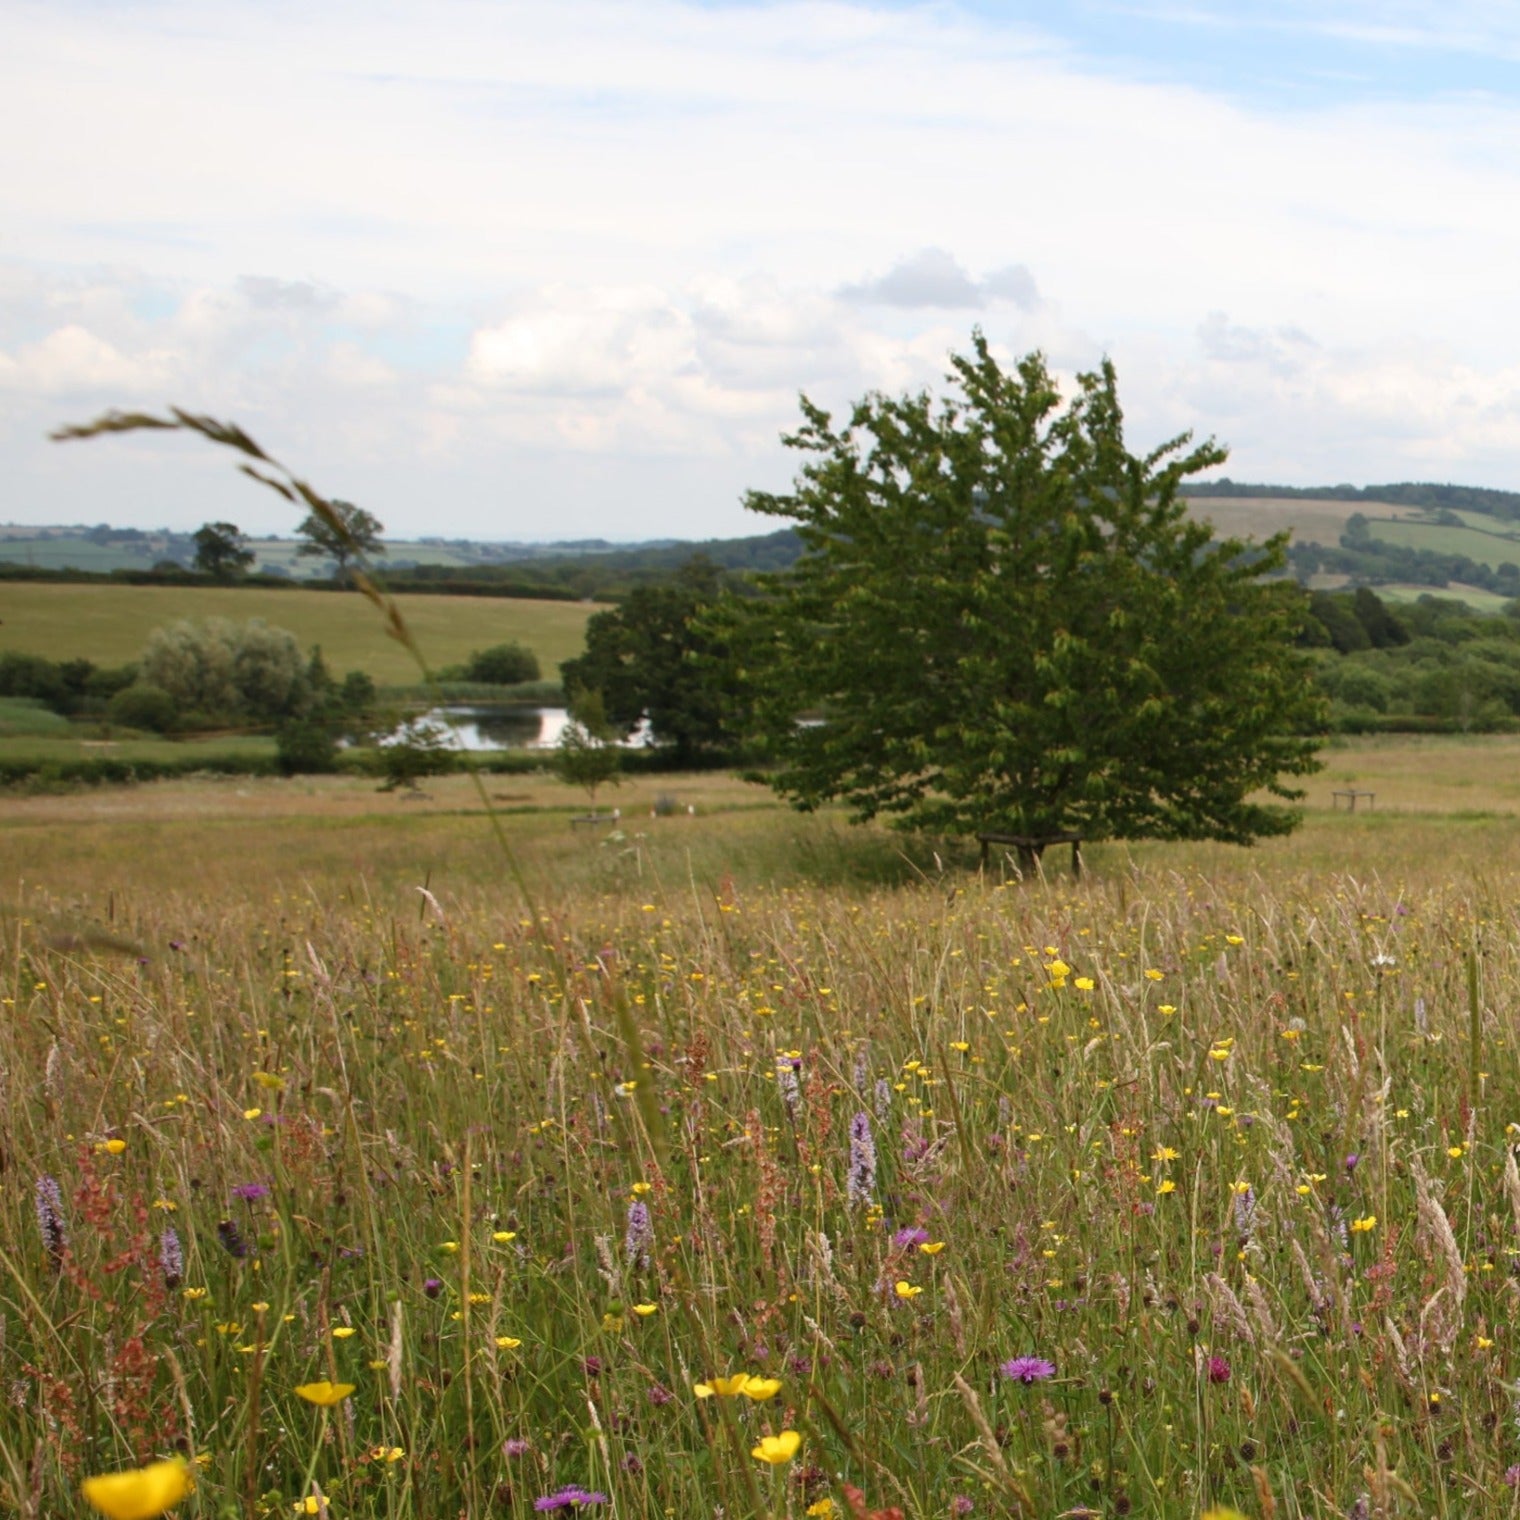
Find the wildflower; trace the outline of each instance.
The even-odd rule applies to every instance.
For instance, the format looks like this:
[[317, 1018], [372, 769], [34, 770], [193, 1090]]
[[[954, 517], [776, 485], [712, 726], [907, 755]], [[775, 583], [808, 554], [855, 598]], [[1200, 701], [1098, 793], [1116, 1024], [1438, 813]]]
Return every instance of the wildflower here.
[[336, 1406], [354, 1392], [355, 1385], [323, 1380], [297, 1386], [293, 1391], [302, 1399], [314, 1405], [325, 1408]]
[[444, 1287], [443, 1281], [435, 1277], [429, 1277], [424, 1280], [423, 1289], [425, 1295], [431, 1299], [435, 1299], [439, 1297]]
[[923, 1292], [922, 1286], [913, 1285], [904, 1280], [898, 1280], [895, 1284], [894, 1291], [896, 1296], [902, 1300], [910, 1300]]
[[877, 1079], [874, 1089], [874, 1104], [877, 1122], [885, 1123], [890, 1112], [892, 1087], [884, 1076]]
[[825, 1496], [807, 1507], [804, 1513], [809, 1517], [821, 1517], [825, 1520], [835, 1514], [835, 1506], [832, 1498]]
[[248, 1255], [248, 1247], [234, 1222], [224, 1218], [217, 1225], [218, 1239], [226, 1251], [235, 1258], [242, 1259]]
[[784, 1054], [777, 1057], [776, 1070], [778, 1086], [790, 1117], [795, 1120], [800, 1100], [800, 1089], [797, 1075], [802, 1063], [800, 1057]]
[[780, 1390], [783, 1382], [779, 1379], [759, 1377], [751, 1375], [746, 1380], [742, 1392], [744, 1396], [755, 1402], [762, 1402], [774, 1397]]
[[537, 1498], [534, 1503], [534, 1511], [543, 1512], [607, 1503], [608, 1496], [602, 1492], [589, 1491], [578, 1485], [568, 1485], [551, 1494]]
[[159, 1262], [165, 1285], [171, 1291], [179, 1287], [183, 1278], [184, 1263], [181, 1242], [173, 1226], [168, 1226], [161, 1233], [159, 1247]]
[[714, 1396], [735, 1397], [743, 1393], [751, 1374], [741, 1373], [725, 1377], [714, 1377], [708, 1381], [695, 1384], [693, 1390], [698, 1398], [709, 1398]]
[[44, 1174], [38, 1178], [35, 1190], [35, 1207], [43, 1243], [56, 1269], [67, 1247], [67, 1236], [63, 1221], [61, 1192], [58, 1183], [52, 1176]]
[[648, 1317], [658, 1312], [658, 1304], [650, 1302], [645, 1302], [632, 1305], [632, 1312], [641, 1317]]
[[522, 1345], [521, 1339], [507, 1335], [496, 1336], [494, 1343], [500, 1349], [509, 1350], [518, 1349]]
[[793, 1430], [784, 1430], [778, 1435], [763, 1437], [752, 1450], [751, 1455], [758, 1460], [774, 1465], [789, 1461], [796, 1455], [801, 1443], [801, 1435]]
[[657, 1407], [661, 1407], [671, 1402], [675, 1396], [672, 1392], [659, 1383], [654, 1383], [648, 1388], [647, 1395], [651, 1403]]
[[244, 1201], [253, 1201], [270, 1196], [271, 1190], [267, 1184], [259, 1182], [246, 1182], [234, 1186], [231, 1190], [231, 1196]]
[[1209, 1382], [1217, 1385], [1227, 1383], [1231, 1376], [1231, 1368], [1229, 1362], [1223, 1357], [1216, 1355], [1211, 1355], [1207, 1363], [1207, 1374]]
[[1053, 1377], [1056, 1371], [1054, 1364], [1045, 1359], [1032, 1356], [1020, 1356], [1009, 1360], [1001, 1364], [999, 1370], [1005, 1378], [1029, 1385]]
[[511, 1460], [524, 1455], [530, 1448], [530, 1441], [524, 1438], [514, 1437], [505, 1440], [502, 1447], [503, 1455]]
[[647, 1267], [650, 1252], [654, 1245], [654, 1234], [649, 1209], [642, 1199], [633, 1199], [628, 1206], [624, 1246], [625, 1256], [629, 1263]]
[[126, 1141], [118, 1137], [113, 1137], [95, 1145], [96, 1153], [115, 1155], [121, 1155], [127, 1148]]
[[951, 1512], [953, 1516], [960, 1517], [971, 1514], [974, 1509], [974, 1501], [967, 1495], [955, 1495], [951, 1501]]
[[1372, 1231], [1377, 1225], [1377, 1215], [1369, 1215], [1351, 1220], [1349, 1228], [1352, 1233], [1364, 1233]]
[[1249, 1238], [1252, 1232], [1256, 1207], [1256, 1196], [1253, 1189], [1248, 1184], [1242, 1191], [1237, 1187], [1234, 1198], [1234, 1214], [1237, 1233], [1242, 1237]]
[[333, 1339], [345, 1339], [354, 1335], [356, 1331], [352, 1326], [338, 1326], [331, 1329], [330, 1334]]
[[181, 1457], [148, 1464], [144, 1467], [86, 1479], [82, 1485], [83, 1498], [96, 1510], [111, 1520], [152, 1520], [181, 1502], [195, 1488], [187, 1465]]
[[945, 1241], [921, 1241], [918, 1245], [918, 1250], [923, 1254], [932, 1256], [937, 1254], [945, 1248]]
[[900, 1249], [905, 1249], [920, 1245], [930, 1238], [927, 1230], [913, 1227], [907, 1227], [897, 1231], [893, 1237], [893, 1245]]
[[877, 1157], [869, 1115], [862, 1109], [852, 1117], [850, 1128], [850, 1156], [847, 1183], [847, 1196], [852, 1204], [869, 1204], [873, 1199], [876, 1182]]
[[492, 1233], [492, 1241], [499, 1244], [507, 1244], [516, 1238], [516, 1231], [499, 1230]]

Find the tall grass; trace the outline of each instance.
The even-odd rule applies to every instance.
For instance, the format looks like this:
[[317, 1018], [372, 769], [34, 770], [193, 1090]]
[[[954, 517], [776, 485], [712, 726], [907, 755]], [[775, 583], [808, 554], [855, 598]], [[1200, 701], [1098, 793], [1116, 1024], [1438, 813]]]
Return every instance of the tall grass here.
[[[30, 881], [7, 928], [0, 1024], [4, 1345], [9, 1395], [0, 1410], [0, 1483], [17, 1513], [72, 1513], [79, 1476], [181, 1448], [196, 1462], [199, 1513], [285, 1513], [319, 1491], [335, 1515], [523, 1515], [570, 1483], [626, 1515], [845, 1512], [847, 1484], [908, 1514], [1196, 1514], [1216, 1503], [1256, 1516], [1511, 1514], [1517, 1439], [1512, 1321], [1520, 1184], [1510, 1152], [1520, 1095], [1508, 1010], [1520, 981], [1513, 922], [1514, 852], [1482, 870], [1380, 876], [1318, 870], [1316, 834], [1274, 853], [1112, 852], [1086, 884], [1007, 885], [772, 811], [644, 823], [592, 841], [545, 822], [511, 819], [542, 920], [530, 923], [462, 818], [236, 829], [181, 821], [156, 862], [128, 825], [69, 856], [65, 830], [20, 833]], [[745, 1371], [781, 1380], [771, 1400], [697, 1398], [694, 1384]], [[773, 1468], [748, 1456], [762, 1436], [792, 1429], [801, 1450]], [[38, 1228], [40, 1177], [58, 1182], [63, 1246]], [[355, 1390], [326, 1415], [293, 1391], [322, 1378]], [[998, 1370], [1018, 1356], [1048, 1360], [1054, 1375], [1027, 1384]], [[90, 953], [77, 925], [97, 920], [116, 948]], [[163, 1232], [173, 1228], [185, 1263], [166, 1277]], [[631, 1011], [644, 1061], [632, 1064], [620, 1009]]]

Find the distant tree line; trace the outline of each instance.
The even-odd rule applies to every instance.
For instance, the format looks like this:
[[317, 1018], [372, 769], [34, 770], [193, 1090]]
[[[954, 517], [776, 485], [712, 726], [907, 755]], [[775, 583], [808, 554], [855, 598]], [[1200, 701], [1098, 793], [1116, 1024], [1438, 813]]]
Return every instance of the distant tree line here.
[[1512, 603], [1502, 615], [1478, 615], [1463, 601], [1427, 595], [1410, 604], [1391, 606], [1365, 586], [1354, 591], [1310, 592], [1301, 640], [1316, 653], [1315, 680], [1330, 703], [1331, 726], [1343, 731], [1384, 730], [1508, 730], [1520, 724], [1520, 604]]

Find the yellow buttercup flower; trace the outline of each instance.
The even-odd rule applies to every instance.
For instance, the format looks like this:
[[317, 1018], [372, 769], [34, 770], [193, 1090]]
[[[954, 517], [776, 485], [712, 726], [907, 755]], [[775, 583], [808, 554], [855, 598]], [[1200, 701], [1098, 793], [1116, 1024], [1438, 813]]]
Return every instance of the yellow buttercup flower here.
[[495, 1344], [499, 1349], [508, 1350], [516, 1349], [522, 1345], [521, 1339], [508, 1335], [503, 1335], [495, 1337]]
[[113, 1520], [153, 1520], [178, 1504], [192, 1492], [194, 1487], [186, 1462], [181, 1457], [148, 1464], [144, 1467], [86, 1479], [82, 1485], [82, 1496], [95, 1510]]
[[931, 1242], [921, 1242], [918, 1247], [919, 1251], [923, 1254], [928, 1255], [936, 1255], [944, 1249], [945, 1245], [945, 1241], [935, 1241]]
[[1362, 1233], [1369, 1232], [1377, 1226], [1377, 1215], [1369, 1215], [1352, 1220], [1349, 1227], [1352, 1233]]
[[127, 1147], [126, 1141], [117, 1137], [113, 1137], [97, 1144], [95, 1148], [96, 1152], [114, 1155], [118, 1155], [124, 1152]]
[[899, 1299], [908, 1300], [922, 1293], [923, 1287], [911, 1284], [904, 1280], [898, 1280], [895, 1285], [894, 1292]]
[[633, 1313], [641, 1317], [646, 1317], [655, 1314], [658, 1310], [658, 1305], [654, 1303], [640, 1303], [632, 1306]]
[[331, 1407], [337, 1405], [354, 1392], [355, 1385], [341, 1383], [337, 1384], [327, 1380], [315, 1382], [297, 1386], [294, 1390], [297, 1395], [304, 1400], [320, 1407]]
[[789, 1461], [794, 1457], [801, 1444], [801, 1435], [793, 1430], [784, 1430], [779, 1435], [763, 1437], [759, 1443], [752, 1449], [752, 1456], [758, 1460], [775, 1465]]
[[694, 1391], [698, 1398], [747, 1396], [753, 1400], [762, 1401], [772, 1397], [780, 1390], [782, 1383], [777, 1379], [759, 1377], [749, 1373], [741, 1373], [726, 1377], [714, 1377], [708, 1382], [694, 1384]]

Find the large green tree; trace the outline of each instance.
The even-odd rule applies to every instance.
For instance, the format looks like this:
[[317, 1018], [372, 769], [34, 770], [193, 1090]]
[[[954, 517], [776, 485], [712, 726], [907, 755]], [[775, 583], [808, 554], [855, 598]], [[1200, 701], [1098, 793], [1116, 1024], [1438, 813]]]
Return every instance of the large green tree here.
[[233, 580], [248, 571], [256, 561], [256, 552], [248, 546], [246, 537], [234, 523], [224, 522], [207, 522], [192, 536], [195, 546], [194, 569], [224, 581]]
[[337, 578], [341, 581], [346, 577], [350, 564], [384, 554], [386, 550], [381, 538], [385, 526], [372, 513], [351, 503], [333, 498], [323, 512], [311, 511], [298, 526], [295, 533], [304, 540], [296, 549], [297, 556], [324, 556], [335, 561]]
[[1260, 547], [1213, 539], [1211, 528], [1189, 517], [1177, 489], [1185, 477], [1224, 460], [1224, 449], [1179, 438], [1140, 458], [1126, 450], [1113, 367], [1083, 376], [1066, 406], [1040, 354], [1005, 372], [977, 333], [972, 354], [954, 357], [948, 396], [865, 397], [842, 428], [804, 397], [802, 426], [785, 441], [807, 457], [790, 494], [751, 493], [751, 509], [796, 521], [806, 552], [792, 571], [769, 578], [760, 597], [734, 606], [735, 633], [758, 727], [775, 757], [774, 786], [802, 808], [842, 799], [859, 819], [883, 814], [905, 826], [949, 832], [1081, 833], [1086, 837], [1215, 838], [1243, 843], [1294, 827], [1287, 778], [1311, 772], [1321, 709], [1305, 654], [1293, 642], [1304, 600], [1293, 584], [1272, 578], [1285, 559], [1281, 538]]
[[669, 583], [634, 588], [618, 607], [594, 614], [587, 624], [585, 654], [560, 665], [565, 687], [600, 692], [608, 722], [626, 735], [645, 719], [656, 741], [670, 746], [678, 765], [724, 747], [726, 696], [721, 640], [702, 614], [718, 597], [718, 569], [702, 556], [694, 556]]

